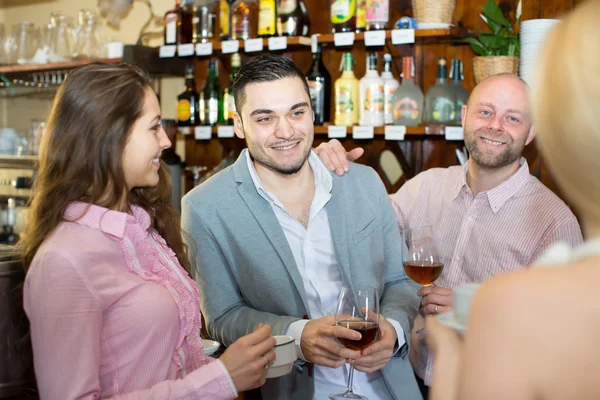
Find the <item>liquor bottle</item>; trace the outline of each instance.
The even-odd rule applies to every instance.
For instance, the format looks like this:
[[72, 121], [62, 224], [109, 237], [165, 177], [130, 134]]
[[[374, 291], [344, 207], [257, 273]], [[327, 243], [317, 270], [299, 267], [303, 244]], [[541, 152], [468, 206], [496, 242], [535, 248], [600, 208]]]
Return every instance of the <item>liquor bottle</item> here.
[[260, 0], [259, 5], [258, 35], [261, 37], [266, 37], [277, 36], [277, 0]]
[[343, 53], [343, 71], [341, 76], [335, 81], [335, 125], [348, 126], [352, 126], [358, 122], [359, 83], [353, 72], [353, 57], [351, 53]]
[[220, 36], [220, 40], [226, 40], [230, 39], [230, 14], [229, 10], [230, 10], [227, 0], [219, 0], [219, 14]]
[[356, 0], [356, 32], [361, 32], [366, 30], [366, 0]]
[[313, 62], [306, 76], [310, 92], [312, 107], [315, 114], [315, 125], [322, 125], [326, 122], [330, 121], [330, 109], [329, 105], [331, 86], [331, 77], [322, 61], [322, 56], [321, 47], [316, 40], [313, 40], [311, 48], [313, 55]]
[[380, 126], [384, 125], [384, 83], [378, 73], [377, 60], [377, 52], [370, 52], [367, 56], [366, 74], [359, 82], [359, 88], [360, 92], [359, 101], [360, 106], [359, 121], [359, 125], [374, 126]]
[[236, 0], [231, 7], [232, 18], [231, 19], [231, 35], [232, 39], [236, 40], [257, 38], [258, 34], [258, 22], [259, 6], [257, 0]]
[[281, 36], [308, 36], [310, 29], [310, 19], [305, 4], [303, 0], [279, 0], [278, 13], [278, 31]]
[[200, 119], [198, 106], [199, 96], [196, 88], [194, 74], [194, 66], [192, 64], [186, 66], [185, 71], [185, 89], [182, 93], [178, 95], [178, 103], [177, 107], [178, 125], [182, 133], [187, 134], [191, 133], [191, 128], [200, 124]]
[[389, 0], [366, 0], [366, 30], [383, 30], [387, 29], [388, 24], [389, 20]]
[[330, 12], [332, 27], [332, 32], [353, 32], [356, 28], [356, 0], [332, 0]]
[[414, 70], [413, 57], [403, 57], [403, 63], [402, 84], [396, 89], [393, 98], [394, 125], [414, 126], [419, 125], [422, 120], [424, 98], [423, 93], [419, 87], [414, 83]]
[[164, 19], [165, 28], [164, 31], [164, 44], [167, 45], [183, 44], [192, 43], [193, 37], [192, 14], [189, 10], [185, 10], [182, 4], [182, 0], [177, 0], [174, 8], [166, 13]]
[[394, 120], [393, 109], [393, 97], [396, 90], [399, 86], [399, 82], [394, 78], [391, 67], [392, 61], [391, 55], [386, 53], [383, 57], [384, 63], [383, 73], [382, 71], [381, 77], [384, 83], [384, 124], [393, 124]]
[[241, 58], [239, 53], [233, 53], [231, 59], [231, 64], [232, 70], [230, 75], [230, 79], [228, 84], [225, 88], [223, 92], [223, 114], [222, 119], [226, 125], [233, 125], [234, 119], [234, 114], [236, 110], [234, 97], [233, 90], [233, 84], [235, 77], [237, 73], [241, 67]]
[[206, 83], [201, 95], [200, 104], [200, 116], [202, 125], [208, 125], [213, 126], [222, 121], [222, 113], [221, 111], [223, 107], [221, 103], [223, 100], [220, 93], [220, 88], [218, 80], [218, 67], [217, 60], [211, 59], [209, 63], [208, 75]]
[[457, 125], [461, 125], [461, 110], [463, 106], [468, 102], [469, 94], [462, 84], [463, 78], [463, 65], [461, 60], [457, 59], [453, 59], [450, 74], [451, 81], [450, 86], [454, 93], [456, 97], [456, 102], [454, 124]]
[[447, 62], [445, 57], [440, 57], [438, 60], [437, 78], [435, 84], [430, 88], [425, 97], [425, 122], [430, 125], [442, 125], [451, 124], [454, 120], [456, 112], [456, 95], [447, 83]]
[[212, 0], [196, 0], [195, 4], [193, 22], [193, 43], [207, 42], [216, 37], [216, 3]]

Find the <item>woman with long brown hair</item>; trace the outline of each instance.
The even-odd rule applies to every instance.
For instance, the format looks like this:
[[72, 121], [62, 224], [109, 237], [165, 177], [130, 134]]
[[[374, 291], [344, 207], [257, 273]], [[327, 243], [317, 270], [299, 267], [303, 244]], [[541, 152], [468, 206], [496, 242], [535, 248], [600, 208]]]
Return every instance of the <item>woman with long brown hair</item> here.
[[44, 137], [28, 226], [20, 244], [27, 273], [24, 289], [24, 306], [30, 322], [36, 376], [41, 397], [47, 399], [137, 398], [142, 399], [234, 399], [238, 393], [264, 384], [267, 366], [274, 360], [274, 340], [269, 326], [259, 326], [255, 332], [237, 341], [216, 361], [204, 355], [200, 331], [201, 324], [198, 290], [189, 275], [190, 262], [182, 237], [178, 214], [170, 205], [171, 187], [166, 165], [160, 161], [161, 152], [171, 145], [161, 125], [159, 104], [148, 77], [136, 67], [123, 65], [93, 64], [74, 70], [58, 90]]

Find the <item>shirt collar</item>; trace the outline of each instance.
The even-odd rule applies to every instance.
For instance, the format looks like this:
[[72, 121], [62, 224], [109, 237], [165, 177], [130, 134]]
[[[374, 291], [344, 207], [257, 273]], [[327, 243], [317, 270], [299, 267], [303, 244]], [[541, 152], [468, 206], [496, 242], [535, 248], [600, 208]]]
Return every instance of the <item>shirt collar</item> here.
[[[486, 194], [491, 208], [494, 213], [497, 213], [507, 201], [511, 199], [514, 195], [518, 193], [528, 180], [530, 175], [527, 160], [523, 157], [521, 157], [519, 162], [520, 166], [516, 172], [506, 180], [492, 189], [482, 193]], [[463, 190], [468, 188], [466, 178], [471, 161], [469, 159], [464, 166], [460, 175], [452, 189], [452, 198], [456, 199]]]
[[150, 215], [142, 208], [138, 206], [132, 206], [132, 213], [133, 215], [109, 209], [89, 203], [79, 202], [73, 202], [68, 205], [64, 215], [65, 220], [96, 229], [120, 239], [124, 238], [125, 228], [128, 223], [138, 223], [143, 230], [148, 230], [150, 226], [151, 220]]
[[[329, 170], [325, 166], [315, 152], [311, 150], [308, 159], [309, 164], [313, 171], [315, 186], [315, 195], [318, 193], [330, 193], [333, 185], [333, 179]], [[244, 149], [247, 164], [253, 183], [256, 188], [258, 193], [269, 202], [276, 202], [276, 197], [265, 189], [262, 183], [247, 149]]]

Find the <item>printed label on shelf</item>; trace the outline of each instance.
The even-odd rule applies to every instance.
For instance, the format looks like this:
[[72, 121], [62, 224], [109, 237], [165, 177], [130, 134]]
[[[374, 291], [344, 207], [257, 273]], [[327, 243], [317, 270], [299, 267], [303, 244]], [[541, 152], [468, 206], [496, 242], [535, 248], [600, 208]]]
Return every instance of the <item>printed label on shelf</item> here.
[[221, 42], [222, 53], [226, 54], [235, 53], [239, 51], [239, 41], [237, 40], [229, 40]]
[[313, 54], [317, 52], [318, 48], [318, 44], [319, 34], [315, 34], [311, 35], [311, 51]]
[[384, 46], [385, 44], [386, 35], [386, 31], [381, 30], [379, 31], [369, 31], [365, 32], [364, 37], [365, 45], [368, 46]]
[[233, 126], [219, 126], [218, 129], [217, 133], [219, 138], [232, 138], [235, 136]]
[[347, 135], [347, 127], [345, 126], [339, 126], [331, 125], [329, 126], [328, 127], [328, 137], [331, 138], [345, 138]]
[[161, 46], [159, 50], [159, 58], [171, 58], [175, 57], [177, 49], [177, 45], [168, 45], [164, 46]]
[[446, 126], [445, 129], [445, 139], [448, 140], [463, 140], [464, 138], [464, 130], [462, 126]]
[[341, 33], [335, 33], [334, 36], [334, 43], [336, 47], [343, 46], [352, 46], [354, 43], [355, 36], [354, 32], [345, 32]]
[[245, 52], [258, 52], [262, 51], [264, 47], [262, 38], [258, 38], [256, 39], [249, 39], [245, 40], [244, 45]]
[[374, 138], [374, 127], [372, 126], [354, 126], [353, 129], [353, 139], [370, 139]]
[[278, 50], [285, 50], [287, 47], [287, 37], [281, 36], [279, 37], [270, 37], [268, 40], [268, 46], [269, 50], [273, 51]]
[[404, 140], [404, 139], [406, 132], [406, 126], [400, 125], [386, 125], [385, 128], [385, 140], [394, 140], [396, 141], [400, 140]]
[[196, 44], [196, 55], [199, 56], [207, 56], [212, 55], [213, 51], [212, 42], [208, 42], [206, 43], [200, 43]]
[[208, 126], [196, 126], [194, 129], [194, 136], [196, 140], [210, 140], [212, 136], [212, 127]]
[[183, 57], [191, 56], [194, 55], [194, 44], [190, 43], [191, 44], [182, 44], [178, 45], [178, 51], [177, 49], [178, 56]]
[[415, 33], [414, 29], [396, 29], [392, 31], [392, 44], [396, 45], [403, 44], [410, 44], [415, 42]]

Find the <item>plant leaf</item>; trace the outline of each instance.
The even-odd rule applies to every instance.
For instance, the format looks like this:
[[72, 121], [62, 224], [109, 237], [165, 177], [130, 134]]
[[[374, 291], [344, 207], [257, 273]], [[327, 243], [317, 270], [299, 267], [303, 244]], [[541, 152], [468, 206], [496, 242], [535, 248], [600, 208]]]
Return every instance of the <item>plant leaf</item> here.
[[502, 11], [497, 3], [493, 0], [487, 0], [485, 5], [483, 9], [483, 12], [488, 19], [491, 19], [510, 30], [512, 30], [511, 24], [509, 22], [503, 15]]
[[480, 56], [488, 55], [488, 52], [484, 45], [476, 38], [470, 37], [462, 39], [461, 38], [460, 42], [467, 43], [469, 43], [474, 53]]

